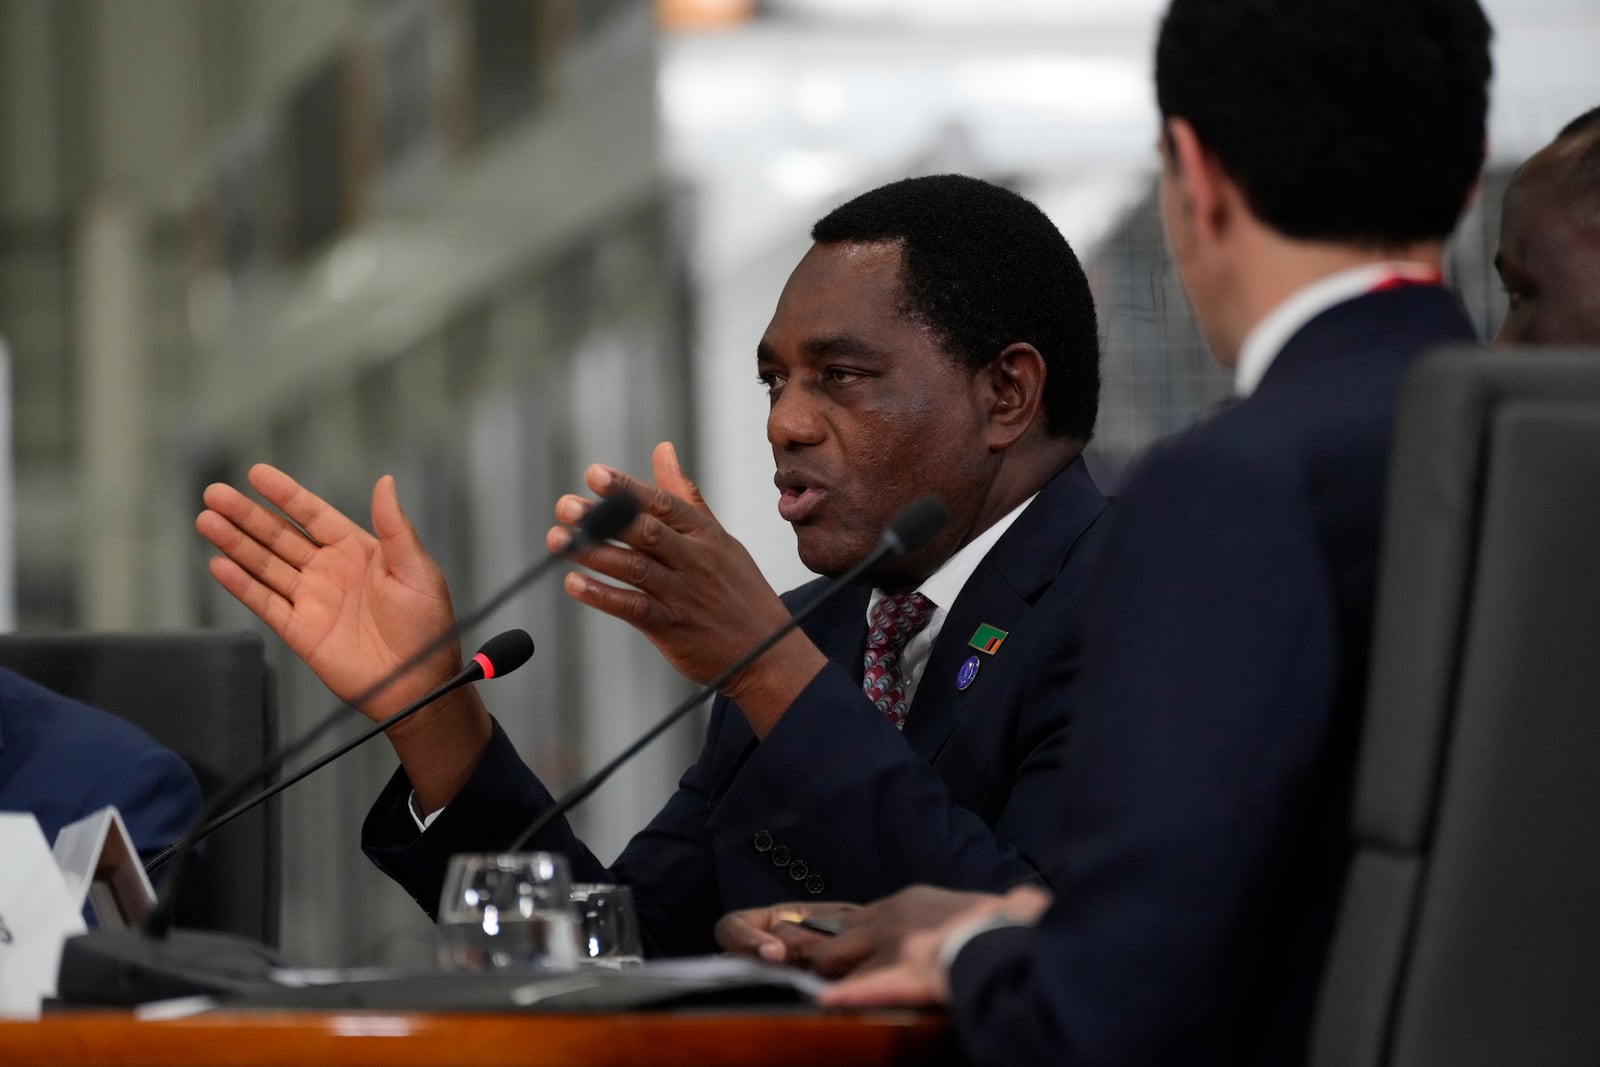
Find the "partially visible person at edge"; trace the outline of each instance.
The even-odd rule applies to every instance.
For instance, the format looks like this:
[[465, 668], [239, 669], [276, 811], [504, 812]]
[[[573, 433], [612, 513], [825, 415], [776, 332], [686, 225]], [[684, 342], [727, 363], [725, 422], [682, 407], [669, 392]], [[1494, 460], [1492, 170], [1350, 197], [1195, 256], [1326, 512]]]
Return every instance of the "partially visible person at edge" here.
[[201, 793], [190, 766], [133, 724], [104, 711], [67, 698], [12, 671], [0, 667], [0, 811], [26, 811], [36, 816], [47, 841], [52, 844], [63, 827], [111, 804], [118, 809], [137, 850], [145, 860], [180, 838], [201, 809]]
[[[855, 198], [818, 222], [755, 353], [754, 369], [764, 388], [779, 510], [795, 529], [801, 560], [817, 574], [840, 575], [871, 551], [884, 528], [915, 498], [936, 493], [951, 518], [925, 547], [884, 563], [727, 683], [713, 706], [704, 748], [663, 808], [607, 869], [560, 819], [529, 844], [568, 855], [576, 879], [632, 885], [648, 955], [711, 951], [715, 921], [730, 908], [832, 897], [865, 901], [922, 880], [991, 891], [1041, 879], [1052, 864], [1052, 800], [1061, 790], [1067, 716], [1060, 689], [1077, 655], [1073, 620], [1098, 547], [1106, 504], [1079, 456], [1094, 426], [1099, 383], [1096, 319], [1085, 277], [1069, 245], [1034, 204], [986, 182], [950, 175], [898, 181]], [[374, 537], [274, 468], [252, 469], [251, 486], [299, 527], [226, 485], [209, 486], [197, 527], [222, 553], [211, 569], [219, 583], [268, 623], [339, 697], [352, 697], [453, 621], [446, 583], [401, 512], [392, 479], [379, 480], [373, 496]], [[643, 515], [615, 545], [585, 550], [574, 558], [617, 585], [572, 573], [565, 587], [576, 600], [634, 624], [685, 676], [704, 684], [825, 586], [816, 581], [779, 599], [742, 546], [720, 527], [666, 443], [654, 455], [654, 485], [600, 465], [586, 471], [587, 487], [603, 498], [627, 490], [641, 498]], [[389, 732], [402, 766], [369, 813], [362, 835], [367, 854], [432, 914], [451, 854], [503, 849], [553, 803], [474, 692], [464, 689]], [[453, 647], [361, 709], [378, 720], [455, 673], [461, 660]], [[555, 504], [561, 524], [579, 521], [589, 502], [569, 495]], [[552, 550], [567, 544], [564, 525], [550, 531]]]
[[1594, 108], [1570, 122], [1549, 145], [1534, 155], [1518, 170], [1504, 196], [1498, 249], [1494, 261], [1508, 299], [1508, 311], [1495, 340], [1497, 344], [1600, 346], [1600, 108]]
[[1441, 284], [1441, 246], [1468, 201], [1481, 168], [1490, 70], [1490, 26], [1473, 0], [1173, 0], [1161, 25], [1156, 55], [1162, 224], [1195, 317], [1217, 360], [1234, 372], [1238, 403], [1150, 452], [1127, 483], [1083, 625], [1082, 669], [1065, 696], [1075, 720], [1060, 790], [1051, 800], [1063, 864], [1050, 895], [1028, 887], [1001, 898], [916, 887], [863, 909], [828, 908], [851, 928], [835, 938], [818, 938], [769, 909], [728, 917], [719, 928], [725, 945], [810, 963], [826, 973], [861, 970], [822, 995], [825, 1004], [947, 1003], [976, 1063], [1302, 1064], [1348, 857], [1348, 809], [1366, 685], [1387, 462], [1401, 379], [1422, 351], [1474, 338], [1458, 299]]

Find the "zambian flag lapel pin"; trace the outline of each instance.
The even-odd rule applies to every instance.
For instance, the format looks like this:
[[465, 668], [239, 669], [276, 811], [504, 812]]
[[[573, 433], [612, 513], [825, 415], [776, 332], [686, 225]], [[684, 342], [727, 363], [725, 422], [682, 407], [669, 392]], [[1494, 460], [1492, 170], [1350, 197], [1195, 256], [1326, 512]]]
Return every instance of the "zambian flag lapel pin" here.
[[1008, 635], [1008, 632], [986, 623], [980, 625], [969, 641], [969, 646], [989, 655], [993, 655], [997, 652]]

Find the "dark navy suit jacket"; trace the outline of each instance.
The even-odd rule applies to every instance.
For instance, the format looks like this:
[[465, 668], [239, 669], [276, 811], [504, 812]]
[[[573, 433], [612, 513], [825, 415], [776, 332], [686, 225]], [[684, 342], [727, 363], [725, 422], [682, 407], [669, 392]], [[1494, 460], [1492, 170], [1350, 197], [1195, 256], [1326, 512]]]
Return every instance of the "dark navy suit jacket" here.
[[1251, 396], [1155, 450], [1133, 476], [1118, 509], [1086, 618], [1083, 670], [1070, 689], [1074, 740], [1055, 806], [1066, 864], [1055, 873], [1055, 903], [1037, 928], [995, 931], [970, 941], [952, 967], [952, 995], [963, 1038], [978, 1062], [1078, 1064], [1249, 1064], [1300, 1063], [1341, 886], [1355, 745], [1363, 706], [1388, 453], [1401, 377], [1419, 352], [1437, 344], [1472, 340], [1472, 332], [1451, 293], [1421, 286], [1371, 294], [1329, 309], [1297, 331]]
[[117, 806], [139, 852], [147, 857], [179, 838], [198, 812], [202, 800], [195, 776], [184, 761], [130, 723], [108, 713], [71, 700], [4, 668], [0, 668], [0, 810], [31, 812], [38, 819], [47, 841], [53, 844], [61, 828], [108, 804]]
[[[798, 899], [871, 900], [918, 881], [997, 891], [1033, 879], [1052, 864], [1052, 813], [1061, 787], [1067, 722], [1059, 691], [1076, 663], [1075, 620], [1100, 542], [1106, 503], [1079, 460], [1057, 474], [986, 555], [950, 608], [917, 688], [903, 735], [875, 710], [860, 691], [868, 588], [849, 589], [819, 610], [802, 628], [832, 661], [758, 743], [739, 708], [720, 696], [714, 703], [704, 748], [664, 807], [607, 871], [561, 820], [532, 844], [568, 854], [577, 880], [616, 880], [632, 885], [649, 954], [711, 952], [713, 925], [728, 910]], [[374, 861], [434, 914], [448, 857], [455, 852], [494, 850], [514, 839], [552, 800], [497, 726], [488, 751], [471, 780], [420, 837], [406, 808], [411, 786], [402, 771], [384, 788], [363, 828], [363, 846]], [[984, 622], [1010, 633], [992, 656], [967, 644]], [[962, 662], [975, 655], [983, 662], [969, 689], [957, 688]], [[823, 586], [819, 580], [787, 596], [793, 605]]]

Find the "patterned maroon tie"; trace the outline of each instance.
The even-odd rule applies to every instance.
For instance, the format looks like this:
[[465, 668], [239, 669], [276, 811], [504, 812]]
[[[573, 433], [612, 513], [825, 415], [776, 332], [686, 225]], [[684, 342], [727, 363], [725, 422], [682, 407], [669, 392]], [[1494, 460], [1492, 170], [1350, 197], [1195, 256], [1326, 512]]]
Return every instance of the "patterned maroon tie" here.
[[876, 707], [898, 728], [903, 728], [907, 707], [904, 679], [901, 668], [903, 650], [910, 639], [929, 623], [936, 606], [920, 593], [906, 593], [881, 597], [869, 613], [869, 629], [864, 663], [863, 690]]

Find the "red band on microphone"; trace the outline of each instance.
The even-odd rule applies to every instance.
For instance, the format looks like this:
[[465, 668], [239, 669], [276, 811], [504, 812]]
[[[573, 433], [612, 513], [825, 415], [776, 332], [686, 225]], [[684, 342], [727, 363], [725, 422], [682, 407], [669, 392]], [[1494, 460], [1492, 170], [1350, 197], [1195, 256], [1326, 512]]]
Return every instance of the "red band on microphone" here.
[[478, 663], [482, 669], [484, 679], [492, 679], [495, 675], [495, 670], [492, 662], [484, 653], [480, 652], [473, 657], [474, 662]]

